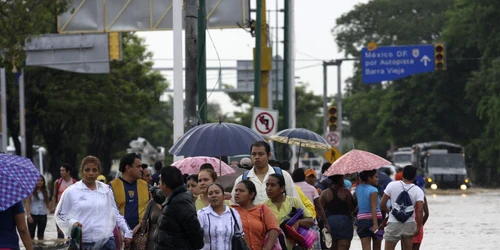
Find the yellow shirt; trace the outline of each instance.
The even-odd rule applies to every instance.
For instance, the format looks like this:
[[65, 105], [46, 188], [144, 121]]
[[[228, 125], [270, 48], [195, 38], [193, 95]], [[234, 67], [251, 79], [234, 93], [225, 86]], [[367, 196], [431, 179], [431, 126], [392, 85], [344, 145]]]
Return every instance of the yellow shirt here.
[[300, 199], [305, 207], [308, 211], [311, 214], [312, 218], [316, 218], [316, 212], [314, 204], [312, 203], [308, 197], [304, 194], [300, 188], [301, 187], [296, 186], [297, 191], [299, 195]]
[[[286, 196], [285, 202], [281, 203], [280, 209], [269, 199], [264, 202], [263, 204], [268, 206], [274, 214], [278, 220], [278, 224], [281, 224], [284, 220], [284, 219], [291, 211], [293, 207], [298, 208], [296, 209], [302, 208], [303, 210], [304, 218], [312, 218], [312, 217], [308, 210], [298, 198]], [[293, 245], [291, 241], [288, 239], [286, 240], [287, 248], [288, 249], [292, 249]], [[306, 199], [308, 199], [307, 196]]]

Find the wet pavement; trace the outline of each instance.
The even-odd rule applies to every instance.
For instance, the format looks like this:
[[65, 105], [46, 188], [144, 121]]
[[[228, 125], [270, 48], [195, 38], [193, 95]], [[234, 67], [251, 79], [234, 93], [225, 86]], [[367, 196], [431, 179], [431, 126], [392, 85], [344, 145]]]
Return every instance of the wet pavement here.
[[[466, 191], [454, 190], [442, 190], [434, 191], [426, 190], [430, 213], [429, 219], [425, 226], [425, 233], [421, 249], [426, 250], [460, 250], [464, 249], [487, 250], [500, 249], [500, 190], [476, 189], [470, 189]], [[49, 215], [48, 225], [45, 234], [45, 239], [55, 239], [57, 236], [55, 224], [53, 216]], [[355, 235], [350, 249], [357, 250], [362, 250], [359, 238]], [[44, 248], [42, 249], [56, 249], [58, 248]]]

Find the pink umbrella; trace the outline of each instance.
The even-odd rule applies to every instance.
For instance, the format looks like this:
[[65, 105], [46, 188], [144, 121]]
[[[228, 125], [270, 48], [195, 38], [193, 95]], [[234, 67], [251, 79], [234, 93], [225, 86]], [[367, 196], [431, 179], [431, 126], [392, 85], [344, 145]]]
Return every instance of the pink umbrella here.
[[218, 159], [213, 157], [198, 156], [196, 157], [189, 157], [175, 162], [171, 165], [176, 167], [184, 174], [198, 174], [200, 168], [203, 164], [207, 163], [211, 164], [214, 168], [218, 176], [222, 176], [232, 174], [236, 171], [230, 166]]
[[352, 150], [342, 156], [333, 163], [323, 175], [325, 176], [340, 175], [355, 173], [363, 171], [377, 169], [385, 165], [391, 164], [390, 162], [376, 155], [366, 151], [358, 150]]

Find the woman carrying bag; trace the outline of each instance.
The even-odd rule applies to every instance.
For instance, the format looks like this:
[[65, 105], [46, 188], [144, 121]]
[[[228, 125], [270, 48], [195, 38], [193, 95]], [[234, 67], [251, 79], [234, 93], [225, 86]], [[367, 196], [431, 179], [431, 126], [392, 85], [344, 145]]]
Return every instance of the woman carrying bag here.
[[257, 193], [255, 185], [252, 181], [244, 180], [237, 184], [235, 188], [235, 195], [234, 200], [239, 205], [234, 205], [233, 207], [239, 214], [241, 218], [245, 234], [245, 238], [251, 250], [276, 250], [275, 246], [279, 246], [279, 242], [277, 238], [279, 234], [280, 229], [276, 218], [270, 209], [266, 206], [261, 204], [255, 206], [253, 203]]
[[[301, 210], [302, 216], [294, 220], [293, 229], [297, 230], [301, 227], [307, 229], [314, 225], [312, 217], [301, 201], [297, 198], [287, 196], [285, 192], [285, 180], [283, 176], [278, 174], [271, 174], [268, 179], [266, 183], [266, 189], [267, 195], [269, 199], [263, 203], [268, 206], [276, 217], [280, 224], [287, 220], [292, 211], [296, 211]], [[288, 250], [292, 250], [294, 245], [291, 239], [294, 237], [288, 233], [286, 241], [286, 247]]]
[[210, 205], [198, 211], [198, 217], [201, 226], [204, 232], [204, 242], [205, 244], [202, 250], [220, 250], [218, 249], [231, 250], [248, 249], [244, 240], [241, 220], [239, 214], [235, 210], [224, 204], [224, 189], [219, 183], [213, 183], [207, 186], [207, 197]]

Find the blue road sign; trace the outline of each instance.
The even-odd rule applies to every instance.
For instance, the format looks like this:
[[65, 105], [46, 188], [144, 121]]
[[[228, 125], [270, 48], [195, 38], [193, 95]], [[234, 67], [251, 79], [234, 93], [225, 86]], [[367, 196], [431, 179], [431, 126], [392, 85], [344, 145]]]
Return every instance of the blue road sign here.
[[366, 84], [399, 79], [416, 74], [435, 71], [434, 58], [434, 44], [428, 45], [391, 46], [379, 47], [377, 49], [370, 51], [366, 48], [361, 49], [362, 76], [363, 82]]

